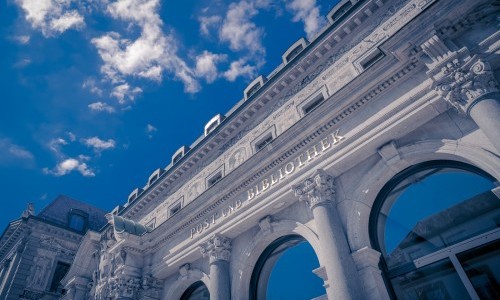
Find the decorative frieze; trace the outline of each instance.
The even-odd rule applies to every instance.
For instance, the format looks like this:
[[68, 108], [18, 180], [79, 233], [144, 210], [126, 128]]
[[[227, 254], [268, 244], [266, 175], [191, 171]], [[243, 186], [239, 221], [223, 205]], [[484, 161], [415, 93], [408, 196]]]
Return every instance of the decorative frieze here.
[[221, 260], [224, 261], [229, 261], [231, 252], [231, 243], [230, 239], [223, 236], [219, 234], [215, 234], [206, 242], [200, 246], [201, 252], [204, 257], [208, 256], [210, 260], [210, 264]]
[[295, 194], [299, 199], [301, 201], [306, 201], [309, 205], [311, 209], [318, 205], [322, 205], [330, 203], [335, 200], [335, 187], [334, 178], [321, 169], [318, 169], [313, 175], [312, 177], [308, 178], [298, 185], [293, 186], [292, 188]]

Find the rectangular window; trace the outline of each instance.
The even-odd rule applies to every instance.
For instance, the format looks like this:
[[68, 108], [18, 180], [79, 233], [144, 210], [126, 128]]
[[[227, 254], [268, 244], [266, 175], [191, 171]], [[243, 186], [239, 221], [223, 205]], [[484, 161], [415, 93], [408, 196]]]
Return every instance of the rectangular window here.
[[60, 284], [60, 282], [67, 273], [69, 271], [70, 265], [70, 264], [65, 263], [61, 262], [57, 262], [57, 263], [53, 277], [51, 282], [50, 291], [53, 292], [57, 292]]
[[176, 204], [170, 208], [170, 216], [172, 216], [181, 210], [181, 202], [180, 202]]
[[258, 151], [264, 148], [272, 142], [273, 138], [272, 134], [270, 132], [269, 134], [262, 139], [262, 140], [257, 143], [256, 143], [255, 147], [256, 151]]
[[218, 173], [211, 177], [207, 182], [207, 186], [210, 187], [212, 186], [222, 179], [222, 174], [223, 173], [219, 172]]
[[366, 69], [372, 66], [373, 65], [385, 56], [385, 55], [381, 50], [377, 49], [365, 59], [360, 64], [363, 69]]
[[305, 106], [303, 108], [304, 114], [307, 114], [313, 110], [317, 107], [323, 102], [324, 98], [322, 94], [321, 93], [318, 98], [312, 101]]

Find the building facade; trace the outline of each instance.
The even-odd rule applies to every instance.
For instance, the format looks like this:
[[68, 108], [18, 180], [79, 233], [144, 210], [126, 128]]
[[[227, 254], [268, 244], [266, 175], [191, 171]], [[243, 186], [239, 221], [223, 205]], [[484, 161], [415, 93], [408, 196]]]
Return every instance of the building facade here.
[[225, 115], [218, 115], [208, 122], [202, 136], [190, 146], [183, 146], [174, 154], [168, 166], [154, 171], [144, 187], [135, 189], [126, 203], [107, 215], [109, 224], [101, 231], [89, 231], [83, 239], [73, 264], [63, 281], [67, 293], [62, 299], [216, 299], [265, 299], [270, 275], [279, 253], [303, 241], [312, 247], [319, 263], [314, 272], [323, 282], [323, 299], [498, 299], [500, 277], [499, 232], [500, 124], [499, 81], [500, 73], [499, 6], [497, 1], [483, 0], [342, 0], [327, 16], [329, 24], [311, 41], [300, 39], [283, 54], [283, 61], [269, 76], [259, 76], [245, 89], [243, 99]]
[[10, 222], [0, 238], [0, 299], [9, 300], [13, 299], [50, 300], [60, 299], [63, 293], [63, 288], [60, 283], [72, 264], [81, 240], [88, 229], [96, 231], [103, 227], [106, 223], [104, 212], [85, 203], [80, 202], [66, 196], [59, 196], [36, 215], [33, 205], [30, 203], [19, 219]]

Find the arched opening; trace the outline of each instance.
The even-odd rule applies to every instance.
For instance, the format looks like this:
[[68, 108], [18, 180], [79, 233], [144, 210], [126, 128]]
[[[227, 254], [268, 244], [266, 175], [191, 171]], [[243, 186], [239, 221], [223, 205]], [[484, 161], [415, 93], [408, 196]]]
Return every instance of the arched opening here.
[[387, 283], [391, 288], [392, 296], [398, 299], [500, 299], [500, 201], [494, 192], [496, 183], [494, 178], [477, 168], [467, 164], [450, 161], [431, 161], [412, 166], [398, 174], [386, 184], [377, 197], [370, 218], [370, 236], [373, 246], [382, 253], [383, 259], [381, 263]]
[[316, 254], [311, 246], [303, 237], [296, 235], [290, 235], [279, 238], [269, 245], [260, 256], [253, 271], [250, 284], [250, 292], [249, 299], [253, 300], [268, 299], [266, 300], [281, 299], [312, 299], [326, 294], [322, 280], [311, 271], [319, 267], [319, 263]]
[[181, 300], [209, 300], [210, 298], [209, 291], [205, 284], [201, 281], [196, 281], [198, 282], [193, 283], [183, 294], [180, 299]]

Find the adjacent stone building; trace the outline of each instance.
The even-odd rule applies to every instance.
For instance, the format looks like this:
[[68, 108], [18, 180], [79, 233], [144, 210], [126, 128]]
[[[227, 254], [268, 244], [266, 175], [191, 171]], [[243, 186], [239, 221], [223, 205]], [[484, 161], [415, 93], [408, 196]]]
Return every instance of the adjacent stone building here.
[[499, 1], [483, 0], [342, 0], [328, 15], [328, 24], [313, 40], [300, 39], [283, 54], [283, 61], [270, 75], [257, 77], [244, 91], [243, 97], [228, 113], [215, 116], [205, 127], [203, 135], [191, 145], [181, 147], [173, 154], [168, 166], [152, 173], [144, 187], [135, 189], [123, 206], [119, 206], [108, 215], [108, 224], [102, 231], [88, 231], [63, 282], [67, 292], [63, 299], [209, 299], [216, 300], [265, 299], [269, 277], [279, 253], [303, 241], [312, 247], [319, 263], [314, 272], [324, 282], [324, 299], [499, 299], [500, 276], [499, 231], [500, 125], [499, 83], [500, 71]]
[[0, 299], [33, 299], [59, 299], [63, 293], [63, 287], [59, 283], [71, 266], [83, 236], [88, 229], [98, 230], [106, 224], [103, 211], [84, 203], [75, 200], [66, 196], [59, 196], [36, 215], [34, 206], [30, 203], [19, 219], [10, 222], [0, 238]]

